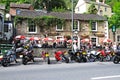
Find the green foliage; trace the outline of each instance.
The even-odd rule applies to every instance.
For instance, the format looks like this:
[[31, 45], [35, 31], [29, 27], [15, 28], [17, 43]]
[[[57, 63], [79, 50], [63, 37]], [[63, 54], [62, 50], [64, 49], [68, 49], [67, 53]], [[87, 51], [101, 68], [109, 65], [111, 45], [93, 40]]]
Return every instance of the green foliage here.
[[21, 21], [25, 19], [29, 20], [34, 21], [34, 23], [38, 26], [42, 28], [47, 28], [47, 29], [56, 25], [58, 23], [56, 23], [58, 19], [56, 17], [50, 16], [44, 16], [40, 17], [40, 16], [33, 18], [24, 17], [16, 16], [14, 19], [16, 25], [16, 23], [20, 23], [23, 22]]
[[109, 28], [110, 28], [114, 25], [117, 27], [115, 28], [120, 28], [120, 2], [115, 2], [115, 6], [113, 8], [114, 13], [110, 19], [109, 17]]
[[21, 23], [24, 18], [25, 20], [25, 17], [15, 16], [14, 21], [16, 26], [17, 23]]
[[120, 2], [115, 2], [115, 4], [113, 8], [113, 12], [117, 14], [120, 14]]
[[91, 14], [97, 14], [98, 10], [96, 9], [95, 4], [91, 4], [91, 5], [88, 9], [88, 13]]
[[46, 28], [52, 27], [57, 24], [55, 23], [57, 19], [58, 18], [56, 18], [52, 16], [45, 16], [41, 17], [41, 18], [44, 24], [45, 27], [46, 25]]
[[61, 7], [62, 8], [58, 8], [54, 7], [56, 8], [52, 9], [53, 12], [65, 12], [66, 11], [65, 8]]
[[52, 11], [54, 8], [58, 9], [62, 8], [66, 9], [66, 5], [64, 0], [38, 0], [34, 1], [34, 4], [33, 5], [35, 9], [43, 9], [48, 11]]

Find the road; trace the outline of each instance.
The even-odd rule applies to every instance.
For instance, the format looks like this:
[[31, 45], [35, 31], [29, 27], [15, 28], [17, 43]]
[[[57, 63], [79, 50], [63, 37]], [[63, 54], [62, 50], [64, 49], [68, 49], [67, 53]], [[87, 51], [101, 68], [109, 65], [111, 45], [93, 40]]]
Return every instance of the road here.
[[16, 64], [12, 63], [11, 66], [7, 67], [4, 67], [0, 66], [0, 80], [120, 80], [120, 64], [114, 64], [111, 62], [96, 62], [80, 63], [71, 63], [65, 64], [67, 63], [62, 63], [60, 62], [55, 64], [55, 63], [49, 65], [44, 62], [37, 62], [35, 63], [29, 63], [28, 65]]

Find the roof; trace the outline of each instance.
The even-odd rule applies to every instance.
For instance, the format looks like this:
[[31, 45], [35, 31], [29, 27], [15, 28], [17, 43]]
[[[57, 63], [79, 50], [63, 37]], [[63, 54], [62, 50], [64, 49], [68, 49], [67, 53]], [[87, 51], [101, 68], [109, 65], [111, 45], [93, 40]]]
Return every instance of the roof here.
[[[46, 16], [53, 16], [58, 18], [67, 19], [71, 19], [72, 17], [72, 13], [70, 12], [48, 12], [48, 13], [44, 11], [33, 11], [27, 10], [23, 10], [20, 12], [21, 13], [16, 15], [22, 17], [27, 17], [32, 18]], [[82, 14], [74, 13], [74, 19], [79, 20], [108, 20], [104, 17], [96, 14]]]
[[13, 8], [31, 8], [29, 7], [33, 5], [29, 4], [20, 4], [14, 3], [10, 3], [10, 7]]

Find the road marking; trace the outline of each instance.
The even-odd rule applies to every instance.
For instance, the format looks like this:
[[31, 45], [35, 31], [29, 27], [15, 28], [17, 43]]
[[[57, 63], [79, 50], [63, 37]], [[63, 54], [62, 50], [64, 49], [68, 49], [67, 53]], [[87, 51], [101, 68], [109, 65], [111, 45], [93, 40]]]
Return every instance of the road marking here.
[[97, 77], [91, 78], [91, 80], [98, 80], [102, 79], [115, 78], [119, 78], [120, 76], [120, 75], [115, 75], [113, 76], [109, 76]]

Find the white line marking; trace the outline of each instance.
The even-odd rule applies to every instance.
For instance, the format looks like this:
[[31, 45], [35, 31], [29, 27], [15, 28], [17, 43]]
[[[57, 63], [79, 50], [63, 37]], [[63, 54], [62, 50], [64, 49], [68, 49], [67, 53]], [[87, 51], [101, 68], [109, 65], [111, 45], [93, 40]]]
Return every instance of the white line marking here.
[[98, 77], [91, 78], [91, 80], [97, 80], [110, 78], [119, 78], [120, 76], [120, 75], [113, 75], [115, 76], [110, 76]]

